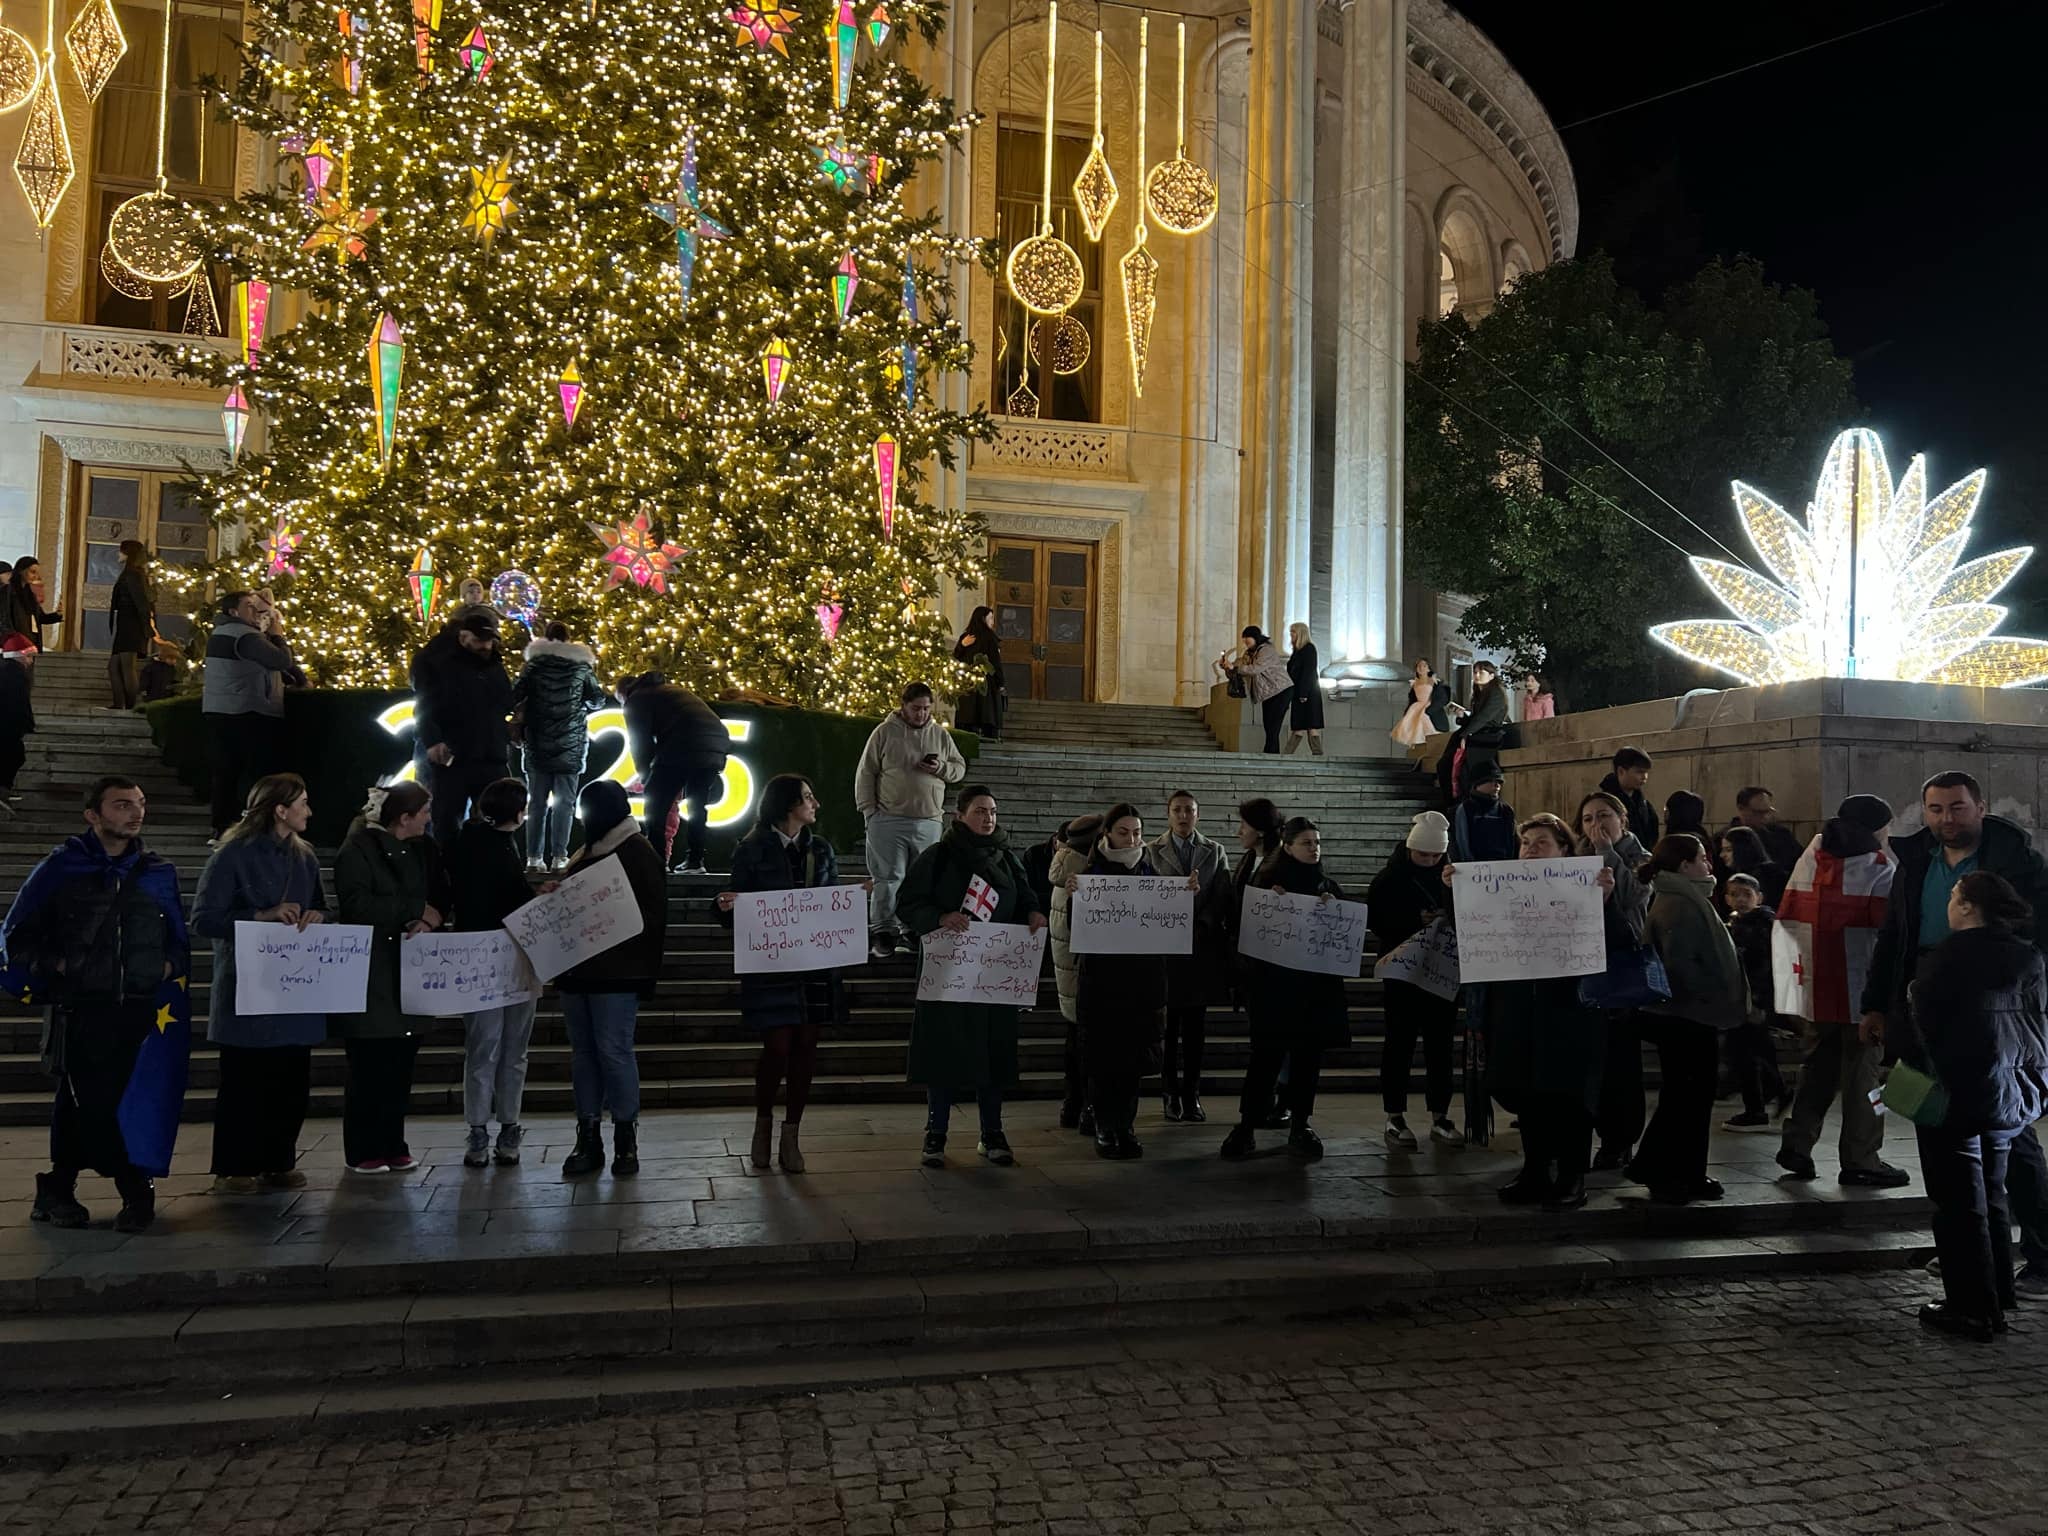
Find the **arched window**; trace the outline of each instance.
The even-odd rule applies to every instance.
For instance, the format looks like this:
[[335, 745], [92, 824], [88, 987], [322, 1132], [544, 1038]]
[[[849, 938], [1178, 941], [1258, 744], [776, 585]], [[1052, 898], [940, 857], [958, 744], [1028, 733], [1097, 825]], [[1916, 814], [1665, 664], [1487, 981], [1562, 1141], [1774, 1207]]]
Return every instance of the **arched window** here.
[[1438, 303], [1438, 316], [1447, 316], [1459, 307], [1460, 299], [1455, 270], [1448, 247], [1440, 247], [1440, 269]]
[[1509, 240], [1502, 251], [1502, 267], [1501, 292], [1505, 293], [1517, 280], [1529, 274], [1533, 269], [1532, 264], [1519, 242]]

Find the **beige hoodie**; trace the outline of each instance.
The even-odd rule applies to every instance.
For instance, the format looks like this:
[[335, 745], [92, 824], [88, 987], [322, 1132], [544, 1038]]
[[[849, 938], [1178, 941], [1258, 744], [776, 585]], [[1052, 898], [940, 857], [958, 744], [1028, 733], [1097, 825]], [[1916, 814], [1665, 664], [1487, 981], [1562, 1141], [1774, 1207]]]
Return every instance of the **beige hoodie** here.
[[[923, 728], [913, 728], [897, 710], [872, 732], [856, 769], [855, 804], [864, 818], [884, 814], [927, 820], [941, 819], [949, 787], [964, 780], [967, 764], [936, 715]], [[937, 755], [940, 773], [935, 776], [916, 766], [928, 755]]]

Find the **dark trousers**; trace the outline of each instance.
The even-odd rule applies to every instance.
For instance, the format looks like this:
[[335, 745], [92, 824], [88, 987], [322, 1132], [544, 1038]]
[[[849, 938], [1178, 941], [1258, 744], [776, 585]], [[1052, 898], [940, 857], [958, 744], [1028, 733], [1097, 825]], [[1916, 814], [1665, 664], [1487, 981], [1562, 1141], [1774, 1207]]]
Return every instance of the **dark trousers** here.
[[1729, 1067], [1742, 1098], [1745, 1114], [1766, 1114], [1769, 1105], [1785, 1097], [1785, 1084], [1777, 1063], [1776, 1048], [1768, 1025], [1762, 1021], [1746, 1023], [1727, 1034], [1725, 1048]]
[[1593, 1122], [1579, 1096], [1568, 1094], [1529, 1094], [1518, 1115], [1524, 1151], [1524, 1165], [1520, 1182], [1549, 1189], [1568, 1190], [1582, 1182], [1590, 1165]]
[[658, 759], [645, 778], [643, 829], [648, 839], [663, 857], [665, 866], [672, 858], [667, 829], [669, 817], [679, 798], [687, 797], [689, 809], [685, 822], [687, 856], [700, 861], [703, 857], [709, 806], [719, 791], [724, 758], [713, 760], [691, 760], [679, 763]]
[[1642, 1053], [1644, 1035], [1642, 1015], [1616, 1010], [1608, 1015], [1605, 1056], [1595, 1124], [1601, 1144], [1631, 1149], [1643, 1137], [1646, 1115]]
[[1264, 753], [1278, 755], [1280, 749], [1280, 738], [1283, 727], [1286, 723], [1291, 702], [1291, 693], [1284, 692], [1264, 701], [1260, 706], [1264, 731]]
[[2006, 1189], [2008, 1153], [2015, 1134], [2010, 1131], [1961, 1134], [1942, 1128], [1917, 1127], [1924, 1184], [1936, 1210], [1932, 1221], [1946, 1303], [1957, 1312], [1971, 1318], [1994, 1319], [2015, 1304], [2012, 1257], [2012, 1217]]
[[1719, 1038], [1713, 1027], [1688, 1020], [1645, 1015], [1641, 1017], [1645, 1032], [1658, 1053], [1661, 1081], [1657, 1109], [1644, 1133], [1635, 1161], [1643, 1182], [1654, 1188], [1691, 1189], [1706, 1178], [1719, 1056]]
[[1129, 1133], [1134, 1127], [1140, 1092], [1140, 1078], [1125, 1072], [1095, 1074], [1089, 1078], [1089, 1102], [1095, 1113], [1098, 1130], [1121, 1130]]
[[[1254, 1038], [1240, 1102], [1240, 1122], [1254, 1125], [1265, 1119], [1274, 1104], [1276, 1085], [1296, 1127], [1306, 1125], [1312, 1113], [1320, 1077], [1323, 1053], [1321, 1046], [1291, 1045], [1284, 1040]], [[1287, 1068], [1288, 1079], [1284, 1085], [1279, 1082], [1283, 1066]]]
[[431, 825], [433, 838], [445, 847], [451, 847], [468, 815], [470, 803], [490, 783], [507, 776], [505, 759], [493, 761], [487, 757], [471, 761], [459, 760], [446, 766], [429, 764], [426, 784], [432, 795]]
[[256, 780], [279, 770], [280, 719], [252, 712], [237, 714], [209, 714], [204, 716], [210, 745], [211, 804], [212, 829], [217, 836], [239, 820], [245, 808], [249, 790]]
[[1065, 1034], [1063, 1058], [1066, 1103], [1080, 1108], [1088, 1102], [1085, 1077], [1083, 1072], [1079, 1025], [1072, 1020], [1065, 1023]]
[[1199, 1099], [1201, 1086], [1206, 1034], [1206, 1006], [1169, 1008], [1166, 1015], [1162, 1076], [1164, 1095], [1191, 1101]]
[[111, 704], [116, 709], [134, 709], [141, 701], [140, 676], [141, 655], [134, 651], [117, 651], [110, 653], [108, 664]]
[[26, 760], [25, 738], [18, 729], [0, 728], [0, 791], [12, 792], [17, 777]]
[[2030, 1264], [2048, 1272], [2048, 1160], [2033, 1128], [2027, 1127], [2018, 1132], [2011, 1143], [2007, 1176], [2010, 1208], [2020, 1230], [2019, 1246], [2023, 1257]]
[[785, 1119], [788, 1124], [799, 1124], [807, 1104], [814, 1075], [820, 1029], [815, 1022], [780, 1027], [763, 1031], [761, 1053], [757, 1061], [755, 1106], [758, 1117], [771, 1118], [778, 1090], [786, 1079], [788, 1086]]
[[61, 1177], [72, 1177], [82, 1170], [92, 1170], [117, 1181], [140, 1177], [128, 1157], [117, 1114], [156, 1011], [151, 1003], [65, 1009], [63, 1021], [62, 1070], [54, 1098], [50, 1136], [52, 1169]]
[[310, 1084], [311, 1046], [248, 1047], [219, 1045], [220, 1081], [215, 1112], [211, 1173], [221, 1177], [250, 1177], [289, 1171], [296, 1165], [297, 1141], [307, 1112]]
[[344, 1042], [348, 1066], [343, 1109], [344, 1158], [349, 1165], [377, 1159], [394, 1159], [410, 1154], [404, 1131], [419, 1040], [412, 1035], [384, 1038], [349, 1038]]
[[1384, 1109], [1391, 1115], [1405, 1115], [1417, 1036], [1423, 1041], [1426, 1067], [1426, 1104], [1433, 1117], [1447, 1117], [1453, 1093], [1453, 1031], [1456, 1005], [1454, 999], [1443, 999], [1405, 982], [1389, 981], [1384, 988], [1385, 1034], [1381, 1065]]

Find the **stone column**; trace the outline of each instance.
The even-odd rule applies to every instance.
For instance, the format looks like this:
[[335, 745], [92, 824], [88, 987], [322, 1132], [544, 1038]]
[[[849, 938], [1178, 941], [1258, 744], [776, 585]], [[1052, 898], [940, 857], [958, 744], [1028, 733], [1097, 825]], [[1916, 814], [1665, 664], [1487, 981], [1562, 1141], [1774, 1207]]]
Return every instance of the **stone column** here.
[[1316, 0], [1261, 0], [1252, 10], [1250, 117], [1247, 189], [1245, 300], [1246, 370], [1243, 471], [1240, 483], [1238, 593], [1241, 622], [1255, 622], [1282, 638], [1289, 622], [1308, 620], [1311, 564], [1313, 362], [1312, 287]]
[[1346, 17], [1344, 187], [1333, 216], [1340, 224], [1339, 309], [1329, 641], [1325, 671], [1332, 676], [1399, 677], [1407, 673], [1401, 659], [1403, 415], [1403, 184], [1405, 153], [1406, 0], [1352, 0]]

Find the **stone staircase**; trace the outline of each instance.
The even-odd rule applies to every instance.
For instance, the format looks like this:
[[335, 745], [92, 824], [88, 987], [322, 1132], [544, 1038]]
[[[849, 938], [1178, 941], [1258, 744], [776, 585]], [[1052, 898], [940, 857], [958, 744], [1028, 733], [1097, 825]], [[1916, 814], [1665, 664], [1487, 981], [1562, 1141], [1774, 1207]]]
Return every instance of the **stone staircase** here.
[[1197, 710], [1151, 706], [1111, 705], [1013, 699], [1006, 710], [1003, 738], [1009, 742], [1116, 750], [1216, 751], [1219, 745]]

